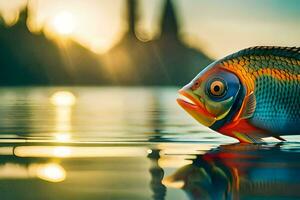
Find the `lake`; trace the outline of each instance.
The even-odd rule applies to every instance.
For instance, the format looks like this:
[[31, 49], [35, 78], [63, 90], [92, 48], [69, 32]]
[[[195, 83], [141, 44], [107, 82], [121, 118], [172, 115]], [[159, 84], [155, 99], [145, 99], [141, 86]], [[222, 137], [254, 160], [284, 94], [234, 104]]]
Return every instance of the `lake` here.
[[285, 137], [290, 142], [280, 143], [271, 141], [265, 144], [255, 145], [238, 144], [235, 140], [212, 131], [199, 124], [186, 113], [176, 104], [177, 88], [167, 87], [163, 88], [121, 87], [32, 87], [16, 88], [0, 88], [0, 192], [1, 200], [22, 199], [28, 200], [41, 199], [70, 199], [74, 200], [111, 199], [131, 200], [138, 199], [172, 200], [199, 199], [300, 199], [300, 139], [296, 136]]

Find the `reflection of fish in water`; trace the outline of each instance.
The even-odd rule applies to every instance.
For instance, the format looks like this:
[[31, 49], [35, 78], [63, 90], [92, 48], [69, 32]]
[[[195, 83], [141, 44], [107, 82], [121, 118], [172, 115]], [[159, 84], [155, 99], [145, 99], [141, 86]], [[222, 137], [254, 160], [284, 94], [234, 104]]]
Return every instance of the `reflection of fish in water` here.
[[229, 176], [220, 168], [216, 166], [210, 166], [205, 163], [201, 162], [198, 157], [198, 159], [194, 160], [193, 164], [187, 165], [181, 168], [174, 174], [164, 179], [163, 182], [167, 187], [172, 187], [184, 189], [190, 198], [191, 199], [230, 199], [231, 194], [230, 193], [231, 189], [229, 188], [231, 187], [230, 183], [231, 181]]
[[189, 100], [181, 99], [177, 100], [180, 105], [199, 122], [223, 134], [236, 138], [240, 141], [249, 143], [258, 142], [263, 138], [272, 136], [278, 139], [283, 140], [279, 135], [288, 135], [299, 134], [300, 124], [300, 48], [276, 47], [252, 47], [254, 48], [245, 49], [224, 58], [211, 64], [191, 81], [191, 82], [178, 92]]
[[179, 187], [186, 191], [191, 199], [254, 199], [252, 198], [261, 199], [300, 199], [300, 149], [286, 150], [282, 149], [278, 146], [268, 146], [246, 145], [237, 144], [235, 145], [222, 146], [194, 159], [192, 164], [183, 167], [178, 170], [172, 175], [164, 179], [163, 183], [168, 186]]

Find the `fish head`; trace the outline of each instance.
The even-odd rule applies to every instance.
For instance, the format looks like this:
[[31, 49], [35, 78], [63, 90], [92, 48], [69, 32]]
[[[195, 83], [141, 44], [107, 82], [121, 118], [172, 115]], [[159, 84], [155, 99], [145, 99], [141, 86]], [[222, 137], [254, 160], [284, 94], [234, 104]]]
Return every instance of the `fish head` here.
[[229, 114], [235, 103], [239, 98], [237, 98], [242, 90], [242, 86], [238, 77], [233, 73], [221, 67], [220, 64], [215, 64], [213, 63], [199, 73], [193, 80], [181, 89], [179, 90], [180, 98], [177, 99], [178, 104], [200, 123], [215, 130], [217, 129], [215, 124], [220, 124], [219, 121], [224, 121], [224, 119], [228, 120]]

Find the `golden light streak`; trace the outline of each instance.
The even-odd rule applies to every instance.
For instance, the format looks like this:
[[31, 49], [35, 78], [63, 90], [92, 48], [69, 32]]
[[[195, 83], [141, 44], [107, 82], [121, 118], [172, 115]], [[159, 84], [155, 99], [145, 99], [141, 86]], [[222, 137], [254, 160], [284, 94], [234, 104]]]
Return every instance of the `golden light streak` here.
[[54, 136], [57, 142], [67, 142], [71, 140], [71, 131], [72, 127], [71, 122], [72, 111], [72, 107], [76, 102], [76, 98], [74, 94], [68, 91], [58, 91], [52, 95], [50, 99], [52, 104], [56, 106], [56, 132]]
[[68, 147], [55, 147], [53, 150], [53, 156], [56, 157], [69, 157], [71, 154], [71, 149]]
[[6, 163], [5, 165], [1, 166], [0, 167], [0, 179], [29, 179], [38, 178], [46, 181], [53, 182], [60, 182], [66, 179], [66, 172], [64, 168], [58, 164], [56, 163], [44, 163], [46, 164], [33, 163], [28, 165], [24, 165], [12, 163]]
[[19, 146], [14, 149], [14, 154], [19, 157], [59, 157], [78, 158], [101, 157], [143, 157], [147, 156], [147, 149], [135, 147], [79, 147], [71, 146], [73, 147], [65, 146]]
[[60, 182], [66, 179], [66, 173], [64, 169], [59, 165], [55, 163], [49, 163], [51, 164], [38, 165], [36, 169], [36, 174], [38, 178], [51, 182]]

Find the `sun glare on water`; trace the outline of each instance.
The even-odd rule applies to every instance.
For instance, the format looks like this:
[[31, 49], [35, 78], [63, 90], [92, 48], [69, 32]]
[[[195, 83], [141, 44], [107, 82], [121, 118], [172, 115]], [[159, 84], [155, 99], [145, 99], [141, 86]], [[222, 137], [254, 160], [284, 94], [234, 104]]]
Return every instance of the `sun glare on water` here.
[[76, 102], [76, 98], [73, 93], [72, 93], [68, 91], [57, 91], [51, 96], [50, 100], [53, 105], [58, 106], [62, 106], [69, 107], [75, 104]]
[[61, 12], [60, 12], [53, 18], [52, 23], [53, 27], [58, 34], [64, 35], [68, 35], [74, 32], [75, 27], [75, 23], [74, 19], [73, 14], [67, 11], [63, 11]]
[[50, 164], [39, 165], [36, 170], [37, 177], [38, 177], [44, 180], [52, 182], [60, 182], [66, 179], [66, 173], [64, 169], [59, 165], [54, 163], [50, 163]]

